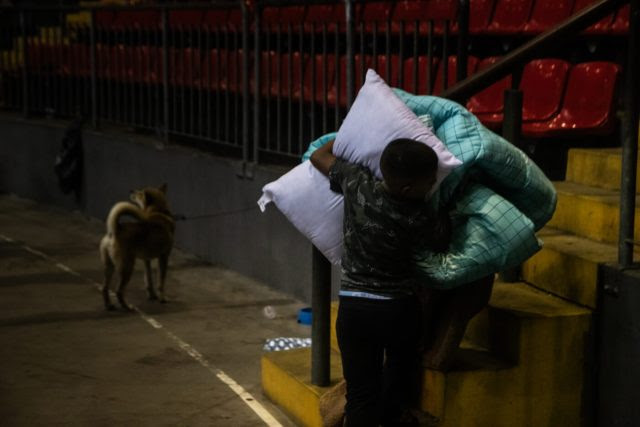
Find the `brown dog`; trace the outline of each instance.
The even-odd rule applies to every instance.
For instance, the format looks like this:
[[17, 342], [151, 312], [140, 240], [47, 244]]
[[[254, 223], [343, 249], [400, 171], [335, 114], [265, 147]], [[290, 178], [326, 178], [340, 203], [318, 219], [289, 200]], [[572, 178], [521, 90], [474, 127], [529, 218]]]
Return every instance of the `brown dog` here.
[[[140, 190], [132, 191], [130, 198], [135, 203], [127, 202], [118, 202], [112, 208], [107, 219], [107, 232], [100, 244], [100, 254], [104, 267], [104, 281], [102, 292], [106, 309], [112, 310], [116, 307], [111, 303], [109, 286], [114, 272], [118, 275], [119, 280], [116, 292], [119, 303], [126, 310], [131, 310], [124, 297], [124, 292], [133, 272], [136, 258], [143, 259], [145, 268], [145, 278], [149, 299], [165, 302], [164, 286], [168, 263], [168, 258], [173, 246], [175, 223], [173, 216], [169, 210], [166, 196], [167, 186], [164, 184], [158, 188], [148, 187]], [[159, 280], [158, 293], [154, 289], [152, 278], [151, 259], [158, 259]], [[119, 219], [126, 215], [133, 217], [136, 221], [119, 223]]]

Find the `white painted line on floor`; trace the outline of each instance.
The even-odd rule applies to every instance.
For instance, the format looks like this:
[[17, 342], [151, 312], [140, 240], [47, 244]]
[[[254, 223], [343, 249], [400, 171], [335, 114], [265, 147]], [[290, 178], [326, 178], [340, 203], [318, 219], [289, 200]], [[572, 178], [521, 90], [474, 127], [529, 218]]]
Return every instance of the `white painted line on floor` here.
[[[220, 381], [226, 385], [248, 405], [263, 421], [267, 425], [271, 427], [282, 427], [282, 425], [270, 414], [266, 408], [262, 405], [248, 392], [243, 387], [221, 370], [210, 364], [206, 358], [192, 346], [167, 329], [155, 319], [145, 313], [136, 306], [131, 305], [141, 318], [154, 328], [163, 330], [164, 334], [178, 345], [181, 349], [205, 368], [215, 375]], [[87, 277], [83, 276], [79, 273], [42, 252], [20, 243], [7, 236], [0, 234], [0, 238], [10, 243], [14, 243], [20, 246], [21, 248], [50, 262], [60, 269], [70, 274], [84, 279], [95, 286], [100, 290], [102, 285]]]

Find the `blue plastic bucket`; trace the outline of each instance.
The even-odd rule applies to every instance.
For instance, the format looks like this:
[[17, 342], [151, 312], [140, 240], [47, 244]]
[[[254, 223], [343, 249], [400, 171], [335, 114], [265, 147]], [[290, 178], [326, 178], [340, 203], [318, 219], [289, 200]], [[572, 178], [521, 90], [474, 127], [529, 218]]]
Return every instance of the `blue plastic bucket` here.
[[297, 322], [301, 324], [310, 325], [312, 322], [312, 311], [310, 307], [306, 307], [299, 310]]

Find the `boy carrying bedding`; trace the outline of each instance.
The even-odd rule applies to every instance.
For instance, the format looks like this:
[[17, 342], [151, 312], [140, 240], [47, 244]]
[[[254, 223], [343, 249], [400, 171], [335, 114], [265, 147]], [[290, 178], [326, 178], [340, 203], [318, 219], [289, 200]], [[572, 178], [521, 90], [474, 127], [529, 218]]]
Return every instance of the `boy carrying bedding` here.
[[357, 426], [399, 425], [413, 423], [408, 410], [410, 398], [415, 395], [415, 382], [419, 359], [421, 314], [420, 303], [416, 295], [420, 281], [414, 260], [416, 254], [424, 250], [437, 251], [446, 248], [448, 240], [446, 221], [440, 221], [424, 201], [436, 181], [438, 159], [434, 151], [428, 145], [409, 139], [396, 139], [388, 144], [382, 153], [380, 164], [383, 180], [378, 179], [368, 168], [347, 162], [332, 153], [333, 141], [317, 149], [311, 156], [311, 163], [329, 178], [332, 190], [344, 194], [344, 249], [341, 261], [343, 274], [339, 294], [340, 301], [336, 329], [347, 390], [344, 426]]

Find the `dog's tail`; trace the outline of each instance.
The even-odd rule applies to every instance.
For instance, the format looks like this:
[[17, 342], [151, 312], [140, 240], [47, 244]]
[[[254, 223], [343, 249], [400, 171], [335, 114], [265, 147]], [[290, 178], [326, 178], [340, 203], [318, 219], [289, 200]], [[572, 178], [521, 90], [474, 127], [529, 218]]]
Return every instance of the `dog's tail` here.
[[135, 218], [139, 220], [145, 220], [146, 216], [145, 212], [135, 204], [128, 202], [117, 202], [112, 208], [108, 216], [106, 224], [107, 224], [107, 235], [113, 235], [117, 229], [119, 218], [124, 215], [130, 215]]

